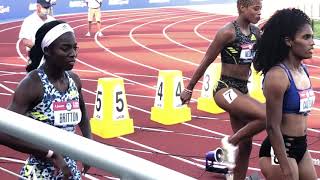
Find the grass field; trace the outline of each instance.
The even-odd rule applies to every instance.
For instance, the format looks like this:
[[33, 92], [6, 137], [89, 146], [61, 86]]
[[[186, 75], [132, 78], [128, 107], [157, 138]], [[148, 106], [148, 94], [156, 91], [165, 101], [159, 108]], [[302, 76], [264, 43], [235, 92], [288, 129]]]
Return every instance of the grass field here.
[[314, 20], [314, 36], [316, 39], [320, 39], [320, 20]]

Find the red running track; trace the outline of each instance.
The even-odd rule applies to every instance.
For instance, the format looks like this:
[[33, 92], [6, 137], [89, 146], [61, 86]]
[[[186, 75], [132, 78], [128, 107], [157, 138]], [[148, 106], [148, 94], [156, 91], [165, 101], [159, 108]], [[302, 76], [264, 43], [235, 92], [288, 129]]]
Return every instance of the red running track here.
[[[125, 79], [125, 88], [129, 109], [130, 117], [134, 119], [135, 133], [117, 138], [105, 139], [94, 136], [95, 140], [118, 148], [129, 153], [164, 166], [192, 177], [203, 180], [208, 179], [222, 179], [221, 175], [204, 171], [204, 156], [207, 151], [212, 150], [219, 146], [221, 137], [232, 133], [227, 114], [214, 115], [196, 110], [196, 103], [191, 103], [193, 119], [189, 122], [170, 126], [161, 125], [150, 120], [150, 110], [154, 103], [155, 89], [159, 70], [181, 70], [187, 82], [200, 62], [211, 40], [219, 28], [236, 17], [212, 14], [177, 8], [162, 8], [160, 9], [153, 9], [107, 12], [103, 13], [102, 24], [104, 37], [85, 37], [87, 30], [87, 14], [81, 14], [56, 17], [68, 22], [75, 30], [79, 48], [78, 60], [74, 69], [81, 77], [83, 84], [83, 92], [90, 118], [92, 117], [97, 81], [99, 77], [114, 77], [119, 76]], [[20, 29], [21, 21], [0, 24], [0, 89], [1, 107], [6, 107], [17, 84], [25, 75], [24, 68], [26, 63], [24, 59], [25, 54], [24, 49], [17, 40], [18, 34]], [[310, 117], [310, 125], [308, 141], [310, 150], [313, 158], [320, 158], [319, 128], [320, 124], [316, 121], [320, 114], [319, 88], [320, 84], [320, 50], [316, 49], [313, 59], [305, 61], [309, 68], [313, 85], [316, 91], [316, 103]], [[259, 145], [266, 135], [264, 132], [254, 137], [254, 144], [251, 156], [248, 175], [259, 170], [258, 163], [258, 157]], [[24, 160], [27, 156], [1, 146], [1, 156]], [[109, 179], [113, 175], [91, 167], [89, 179]], [[22, 165], [6, 161], [1, 161], [0, 166], [17, 173]], [[17, 178], [0, 170], [1, 179], [15, 179]], [[201, 90], [201, 82], [199, 82], [195, 89]], [[138, 127], [152, 128], [155, 130], [144, 130]], [[199, 97], [199, 90], [192, 97], [195, 98]], [[317, 172], [320, 176], [320, 168], [316, 167]]]

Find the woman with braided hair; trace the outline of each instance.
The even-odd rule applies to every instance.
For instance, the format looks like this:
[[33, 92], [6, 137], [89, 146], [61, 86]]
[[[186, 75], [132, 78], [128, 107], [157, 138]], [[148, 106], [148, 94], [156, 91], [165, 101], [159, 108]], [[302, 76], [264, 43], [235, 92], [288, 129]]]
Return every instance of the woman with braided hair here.
[[229, 169], [233, 169], [234, 179], [244, 180], [248, 169], [249, 159], [252, 147], [252, 136], [260, 132], [265, 129], [265, 105], [252, 98], [248, 94], [248, 89], [247, 85], [251, 70], [251, 64], [255, 53], [252, 48], [256, 40], [260, 38], [260, 30], [255, 25], [260, 19], [262, 5], [261, 0], [238, 0], [237, 5], [239, 16], [233, 21], [227, 24], [218, 31], [214, 39], [210, 45], [200, 65], [195, 72], [186, 88], [181, 94], [182, 103], [188, 103], [191, 98], [193, 89], [196, 84], [210, 64], [215, 60], [219, 53], [221, 53], [221, 58], [222, 66], [220, 79], [214, 93], [214, 99], [217, 105], [229, 113], [231, 124], [234, 134], [230, 136], [225, 136], [221, 141], [224, 152], [224, 162], [228, 165]]
[[267, 116], [266, 123], [267, 137], [263, 142], [259, 154], [261, 171], [267, 180], [289, 179], [292, 180], [314, 180], [318, 178], [313, 164], [312, 159], [307, 147], [307, 119], [315, 100], [315, 96], [311, 84], [308, 72], [302, 61], [312, 57], [314, 43], [313, 38], [313, 32], [311, 26], [311, 20], [305, 13], [298, 9], [285, 9], [277, 11], [266, 23], [262, 28], [263, 32], [261, 39], [259, 39], [256, 45], [256, 54], [254, 62], [254, 68], [265, 76], [263, 84], [263, 91], [266, 98], [266, 110]]

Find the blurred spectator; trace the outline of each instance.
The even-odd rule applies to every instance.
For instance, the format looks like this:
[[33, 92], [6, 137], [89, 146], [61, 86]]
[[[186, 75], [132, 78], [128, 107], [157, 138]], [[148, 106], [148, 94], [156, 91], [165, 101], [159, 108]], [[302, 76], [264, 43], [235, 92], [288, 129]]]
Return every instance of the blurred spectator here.
[[51, 7], [49, 9], [49, 13], [48, 14], [52, 16], [53, 16], [53, 6], [56, 5], [56, 0], [47, 0], [51, 3]]
[[88, 34], [87, 32], [86, 36], [91, 36], [91, 30], [93, 18], [95, 18], [95, 20], [97, 24], [98, 35], [99, 37], [103, 36], [102, 32], [100, 31], [101, 29], [101, 11], [100, 9], [102, 4], [102, 0], [86, 0], [86, 1], [88, 8]]
[[22, 43], [26, 48], [27, 51], [30, 51], [35, 42], [35, 35], [38, 29], [45, 23], [56, 19], [49, 15], [49, 9], [50, 9], [52, 5], [49, 0], [37, 0], [36, 11], [24, 19], [24, 20], [21, 27], [19, 35], [19, 39], [21, 39]]

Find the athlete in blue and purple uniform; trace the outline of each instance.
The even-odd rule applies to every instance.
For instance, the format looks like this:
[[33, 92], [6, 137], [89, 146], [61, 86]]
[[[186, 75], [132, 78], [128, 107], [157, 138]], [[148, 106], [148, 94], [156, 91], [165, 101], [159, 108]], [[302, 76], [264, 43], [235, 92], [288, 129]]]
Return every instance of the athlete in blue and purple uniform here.
[[263, 33], [261, 38], [257, 43], [257, 49], [254, 64], [255, 69], [265, 75], [263, 86], [263, 91], [266, 98], [266, 104], [267, 120], [266, 127], [268, 136], [262, 144], [259, 155], [260, 159], [260, 167], [263, 174], [267, 180], [285, 179], [296, 180], [300, 179], [307, 180], [314, 180], [318, 178], [313, 164], [312, 159], [307, 147], [307, 123], [308, 115], [315, 101], [315, 97], [306, 67], [301, 63], [305, 59], [311, 58], [314, 44], [310, 18], [303, 12], [297, 9], [284, 9], [276, 12], [266, 23], [262, 29]]

